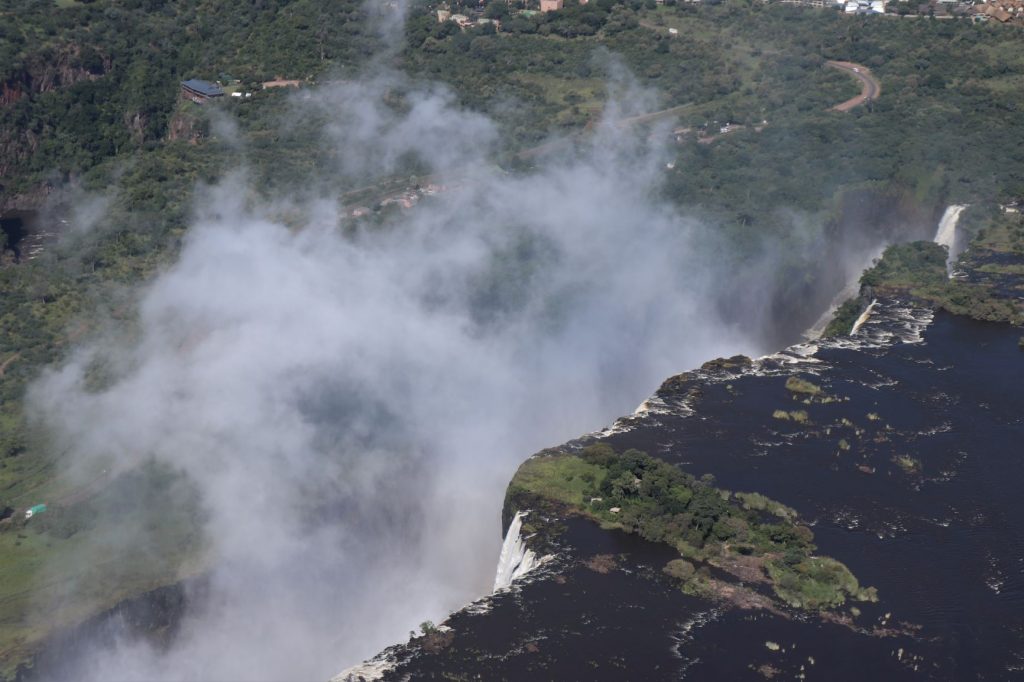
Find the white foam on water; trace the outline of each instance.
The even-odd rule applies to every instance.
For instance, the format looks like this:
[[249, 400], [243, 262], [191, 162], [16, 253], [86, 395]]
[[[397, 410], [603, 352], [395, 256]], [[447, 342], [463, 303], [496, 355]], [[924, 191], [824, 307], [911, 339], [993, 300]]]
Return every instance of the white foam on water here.
[[383, 679], [384, 675], [390, 671], [396, 663], [386, 658], [381, 658], [361, 663], [346, 670], [331, 678], [330, 682], [372, 682]]

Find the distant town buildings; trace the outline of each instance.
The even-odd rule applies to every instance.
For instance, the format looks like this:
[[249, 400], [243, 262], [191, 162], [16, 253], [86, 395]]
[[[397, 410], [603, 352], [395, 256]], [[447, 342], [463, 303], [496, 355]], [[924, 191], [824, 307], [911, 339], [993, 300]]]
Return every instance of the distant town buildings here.
[[960, 17], [978, 21], [994, 20], [1003, 23], [1016, 23], [1024, 25], [1024, 0], [990, 0], [983, 2], [976, 0], [761, 0], [766, 3], [773, 2], [818, 8], [835, 8], [849, 15], [862, 14], [886, 14], [892, 16], [931, 16], [948, 19]]
[[[994, 20], [1003, 23], [1016, 23], [1024, 25], [1024, 0], [796, 0], [759, 0], [765, 4], [778, 3], [833, 10], [850, 15], [931, 16], [949, 19], [959, 17], [980, 21]], [[446, 3], [437, 5], [436, 14], [439, 23], [454, 21], [462, 30], [491, 23], [500, 31], [500, 22], [487, 19], [483, 17], [483, 6], [464, 9], [462, 13], [453, 14]], [[533, 0], [526, 6], [539, 7], [539, 12], [547, 13], [564, 9], [565, 0]], [[512, 10], [516, 16], [529, 17], [538, 13], [537, 9]], [[677, 0], [677, 2], [689, 2], [698, 3], [704, 0]], [[679, 35], [677, 30], [669, 29], [670, 35]], [[589, 0], [577, 0], [581, 4], [588, 4]], [[663, 4], [663, 0], [654, 0], [659, 4]]]
[[1024, 24], [1024, 0], [995, 0], [976, 6], [979, 15], [987, 18], [989, 17], [1002, 23], [1007, 23], [1011, 22], [1020, 24]]
[[847, 14], [864, 14], [868, 13], [883, 14], [886, 12], [884, 0], [846, 0], [843, 11]]
[[442, 5], [436, 10], [436, 14], [438, 23], [444, 23], [451, 20], [463, 30], [477, 26], [494, 25], [496, 29], [500, 29], [501, 24], [499, 20], [483, 17], [483, 10], [466, 10], [469, 14], [457, 13], [452, 13], [447, 5]]

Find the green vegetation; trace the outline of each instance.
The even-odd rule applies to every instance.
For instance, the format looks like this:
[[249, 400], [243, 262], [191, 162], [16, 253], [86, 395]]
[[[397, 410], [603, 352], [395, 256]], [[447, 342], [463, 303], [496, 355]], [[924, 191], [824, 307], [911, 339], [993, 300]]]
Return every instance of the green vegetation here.
[[758, 511], [765, 511], [784, 520], [793, 522], [797, 520], [797, 511], [765, 496], [759, 493], [749, 493], [739, 492], [734, 494], [735, 498], [741, 502], [744, 509], [750, 509]]
[[591, 498], [598, 495], [596, 488], [606, 471], [598, 465], [577, 457], [547, 457], [530, 460], [533, 464], [528, 467], [521, 467], [515, 478], [520, 486], [544, 497], [571, 505], [579, 506], [589, 502]]
[[809, 381], [795, 376], [791, 376], [787, 378], [785, 385], [786, 389], [796, 394], [801, 394], [811, 396], [817, 396], [823, 393], [822, 388]]
[[946, 268], [947, 252], [943, 247], [928, 240], [903, 244], [899, 244], [888, 247], [879, 261], [861, 276], [862, 287], [869, 287], [874, 295], [909, 295], [916, 298], [927, 298], [935, 295], [947, 285], [948, 279]]
[[919, 473], [922, 467], [921, 462], [917, 459], [905, 454], [903, 455], [897, 455], [893, 457], [893, 461], [906, 473], [911, 474]]
[[[795, 376], [791, 376], [786, 379], [785, 388], [794, 395], [792, 395], [793, 400], [798, 400], [805, 404], [826, 404], [834, 402], [841, 399], [827, 393], [820, 387], [808, 380]], [[791, 412], [790, 417], [796, 419], [796, 418]]]
[[863, 306], [858, 298], [852, 298], [841, 304], [826, 327], [822, 335], [825, 338], [844, 335], [849, 333], [857, 319], [863, 311]]
[[857, 580], [843, 564], [827, 557], [810, 557], [794, 563], [789, 561], [771, 561], [766, 566], [776, 591], [783, 600], [795, 607], [812, 609], [833, 608], [843, 605], [847, 597], [861, 601], [877, 601], [877, 594], [874, 588], [861, 588]]
[[669, 562], [663, 568], [663, 572], [672, 577], [684, 582], [691, 580], [694, 576], [696, 569], [692, 563], [684, 559], [676, 559]]
[[271, 0], [257, 4], [139, 1], [123, 3], [100, 1], [64, 4], [34, 0], [8, 0], [2, 4], [4, 21], [0, 23], [0, 78], [14, 94], [12, 103], [0, 107], [0, 147], [6, 156], [0, 163], [0, 185], [4, 193], [23, 191], [55, 175], [78, 174], [107, 159], [151, 147], [166, 138], [178, 98], [178, 81], [194, 76], [212, 80], [228, 70], [262, 98], [259, 83], [276, 77], [313, 78], [328, 69], [357, 64], [371, 51], [377, 40], [368, 28], [361, 0], [343, 0], [331, 2]]
[[809, 415], [807, 411], [803, 410], [793, 410], [789, 411], [777, 409], [773, 411], [773, 418], [785, 421], [793, 421], [801, 424], [805, 424], [809, 422]]
[[[538, 455], [523, 464], [510, 484], [506, 498], [506, 513], [518, 508], [539, 508], [554, 515], [567, 512], [582, 515], [610, 528], [615, 528], [678, 548], [683, 558], [669, 562], [662, 570], [683, 583], [683, 590], [704, 594], [715, 594], [715, 582], [702, 567], [715, 566], [744, 572], [744, 578], [769, 583], [777, 596], [793, 607], [812, 610], [841, 606], [847, 599], [875, 600], [874, 591], [862, 589], [852, 574], [836, 560], [814, 556], [813, 534], [807, 526], [798, 523], [796, 511], [755, 492], [731, 494], [640, 451], [630, 450], [618, 454], [607, 444], [596, 444], [574, 454], [558, 452]], [[551, 529], [538, 528], [542, 535]]]
[[1014, 269], [1015, 264], [991, 259], [1005, 253], [1024, 255], [1024, 229], [1015, 229], [1024, 225], [1013, 213], [993, 221], [988, 228], [980, 232], [960, 260], [961, 266], [976, 273], [983, 272], [989, 276], [981, 281], [963, 280], [946, 276], [946, 250], [937, 244], [923, 241], [890, 246], [877, 263], [861, 277], [862, 291], [867, 296], [909, 297], [922, 303], [978, 319], [1024, 324], [1024, 301], [1019, 296], [1019, 290], [1024, 284]]
[[10, 518], [0, 525], [0, 573], [3, 577], [3, 596], [0, 600], [0, 676], [7, 680], [54, 628], [73, 626], [120, 601], [199, 573], [203, 569], [202, 554], [204, 543], [200, 530], [203, 511], [196, 490], [177, 473], [153, 463], [146, 463], [126, 472], [95, 490], [81, 490], [50, 505], [47, 512], [26, 521], [23, 515]]

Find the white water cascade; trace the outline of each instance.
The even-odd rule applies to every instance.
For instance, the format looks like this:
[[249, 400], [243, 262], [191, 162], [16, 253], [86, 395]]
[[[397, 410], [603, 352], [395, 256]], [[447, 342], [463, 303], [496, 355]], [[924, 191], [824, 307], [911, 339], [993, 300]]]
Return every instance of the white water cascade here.
[[885, 245], [880, 245], [872, 251], [848, 271], [846, 286], [837, 293], [827, 308], [813, 325], [803, 333], [803, 338], [808, 341], [815, 341], [820, 339], [826, 328], [833, 318], [836, 312], [843, 303], [850, 299], [858, 296], [860, 289], [860, 279], [863, 272], [870, 267], [884, 253]]
[[960, 252], [957, 249], [957, 226], [961, 212], [966, 208], [966, 205], [950, 205], [945, 211], [939, 223], [936, 234], [933, 241], [937, 244], [947, 247], [948, 251], [947, 266], [947, 273], [952, 275], [952, 266]]
[[515, 579], [525, 574], [534, 568], [540, 563], [535, 553], [527, 548], [521, 536], [522, 518], [526, 516], [524, 512], [517, 512], [511, 523], [504, 540], [500, 555], [494, 586], [494, 591], [509, 587]]
[[866, 322], [877, 303], [877, 299], [874, 299], [871, 303], [856, 320], [851, 329], [849, 335], [855, 335], [862, 325]]

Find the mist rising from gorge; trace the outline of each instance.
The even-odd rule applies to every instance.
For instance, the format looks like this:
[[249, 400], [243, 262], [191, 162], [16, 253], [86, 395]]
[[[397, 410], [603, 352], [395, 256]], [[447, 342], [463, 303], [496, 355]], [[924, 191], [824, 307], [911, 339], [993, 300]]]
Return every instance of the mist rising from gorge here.
[[[500, 506], [505, 485], [521, 459], [538, 449], [600, 427], [638, 404], [668, 375], [723, 353], [757, 350], [756, 331], [723, 327], [708, 302], [719, 277], [705, 228], [655, 198], [665, 163], [643, 139], [606, 125], [578, 152], [547, 160], [532, 172], [509, 176], [487, 163], [497, 132], [485, 117], [459, 109], [450, 93], [433, 86], [413, 86], [394, 73], [380, 73], [360, 84], [318, 92], [313, 105], [335, 112], [324, 140], [341, 146], [344, 172], [385, 173], [411, 154], [460, 179], [455, 187], [380, 226], [343, 233], [345, 207], [330, 197], [294, 205], [289, 197], [255, 200], [241, 173], [206, 191], [177, 263], [154, 280], [142, 297], [136, 335], [83, 348], [38, 383], [32, 395], [36, 413], [71, 456], [70, 476], [102, 466], [125, 473], [154, 460], [180, 471], [198, 487], [213, 568], [207, 607], [187, 615], [178, 639], [167, 653], [133, 641], [89, 656], [76, 679], [322, 679], [395, 640], [424, 619], [436, 619], [489, 589], [500, 544]], [[115, 370], [109, 387], [90, 391], [86, 375], [99, 359]], [[400, 114], [383, 103], [396, 83], [407, 89], [408, 106]], [[279, 218], [293, 208], [306, 215], [303, 228], [288, 227]]]
[[[33, 413], [67, 455], [67, 477], [85, 479], [99, 468], [127, 474], [155, 461], [182, 474], [196, 489], [211, 572], [203, 603], [187, 612], [176, 640], [166, 651], [132, 639], [76, 661], [73, 680], [324, 679], [399, 639], [423, 620], [440, 618], [490, 589], [500, 546], [500, 508], [505, 486], [521, 460], [539, 449], [600, 428], [643, 401], [665, 377], [719, 355], [773, 351], [760, 336], [758, 315], [774, 297], [770, 287], [748, 288], [730, 299], [729, 324], [722, 319], [723, 292], [739, 293], [716, 231], [659, 198], [666, 161], [655, 137], [616, 127], [614, 120], [655, 108], [651, 98], [615, 67], [605, 120], [577, 149], [540, 159], [531, 171], [508, 175], [489, 161], [501, 140], [490, 119], [459, 107], [453, 94], [438, 85], [416, 83], [377, 64], [360, 81], [315, 91], [309, 99], [296, 98], [291, 116], [329, 116], [322, 142], [339, 150], [339, 177], [386, 176], [411, 163], [428, 166], [446, 190], [376, 224], [344, 229], [350, 207], [315, 185], [299, 196], [258, 197], [242, 170], [203, 191], [178, 261], [145, 287], [134, 332], [79, 348], [65, 364], [46, 373], [31, 391]], [[767, 251], [742, 272], [745, 282], [772, 271], [780, 254]], [[97, 364], [110, 368], [110, 380], [98, 391], [88, 378]], [[141, 522], [120, 544], [143, 541], [148, 529]], [[400, 90], [402, 107], [388, 98]]]

